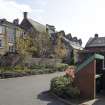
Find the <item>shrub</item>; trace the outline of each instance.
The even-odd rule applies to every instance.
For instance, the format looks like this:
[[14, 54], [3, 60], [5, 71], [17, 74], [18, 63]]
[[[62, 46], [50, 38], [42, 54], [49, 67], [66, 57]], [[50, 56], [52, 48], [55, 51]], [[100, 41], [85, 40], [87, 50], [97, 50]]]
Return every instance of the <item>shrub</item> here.
[[44, 68], [44, 65], [32, 64], [34, 65], [31, 65], [30, 69], [39, 69]]
[[67, 69], [68, 65], [63, 63], [58, 63], [54, 65], [44, 64], [39, 64], [41, 65], [35, 64], [31, 65], [30, 70], [31, 68], [32, 74], [39, 74], [52, 73], [58, 71], [64, 71], [66, 67]]
[[30, 72], [30, 69], [24, 66], [18, 65], [13, 68], [15, 72], [20, 73], [26, 73]]
[[3, 73], [10, 73], [8, 72], [13, 73], [23, 73], [30, 72], [30, 68], [29, 70], [28, 68], [23, 66], [18, 65], [14, 67], [8, 67], [10, 66], [6, 67], [0, 67], [0, 72]]
[[45, 68], [54, 68], [54, 65], [49, 64], [45, 64]]
[[32, 69], [31, 72], [33, 75], [38, 74], [46, 74], [56, 72], [52, 69], [48, 68], [44, 68], [42, 69]]
[[80, 92], [78, 88], [76, 87], [66, 87], [65, 89], [65, 93], [67, 97], [74, 98], [78, 98], [80, 94]]
[[56, 71], [64, 71], [68, 66], [68, 64], [61, 63], [57, 63], [54, 67], [55, 67]]
[[72, 51], [71, 54], [71, 58], [70, 65], [75, 65], [74, 55], [74, 51]]
[[0, 70], [2, 73], [7, 72], [12, 72], [13, 70], [13, 68], [11, 67], [0, 67]]
[[69, 98], [74, 98], [78, 97], [80, 93], [78, 89], [79, 88], [74, 87], [73, 84], [73, 79], [69, 78], [71, 77], [65, 76], [59, 76], [61, 77], [56, 77], [51, 80], [51, 83], [50, 90], [56, 94], [57, 95], [64, 98], [71, 97]]
[[3, 73], [1, 74], [5, 73], [9, 73], [22, 74], [34, 74], [32, 75], [41, 74], [45, 74], [52, 73], [58, 71], [64, 71], [64, 69], [69, 65], [61, 63], [58, 63], [54, 65], [48, 64], [39, 64], [41, 65], [37, 64], [33, 64], [29, 67], [25, 65], [17, 65], [14, 67], [8, 67], [10, 66], [6, 67], [1, 67], [0, 69], [0, 73]]

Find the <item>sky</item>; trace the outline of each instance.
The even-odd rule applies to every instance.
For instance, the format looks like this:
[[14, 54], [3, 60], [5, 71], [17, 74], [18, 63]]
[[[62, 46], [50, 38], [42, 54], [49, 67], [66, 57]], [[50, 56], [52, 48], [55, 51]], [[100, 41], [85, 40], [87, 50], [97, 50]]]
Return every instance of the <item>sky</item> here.
[[5, 18], [10, 21], [14, 21], [12, 20], [18, 18], [21, 22], [23, 18], [23, 13], [24, 11], [28, 12], [28, 17], [33, 19], [36, 21], [40, 22], [40, 23], [45, 25], [48, 24], [53, 25], [55, 26], [57, 31], [64, 30], [66, 34], [71, 32], [72, 36], [77, 36], [77, 37], [82, 39], [83, 43], [83, 45], [84, 47], [86, 43], [90, 37], [94, 37], [94, 33], [98, 33], [100, 37], [103, 36], [105, 36], [105, 0], [0, 0], [0, 18]]

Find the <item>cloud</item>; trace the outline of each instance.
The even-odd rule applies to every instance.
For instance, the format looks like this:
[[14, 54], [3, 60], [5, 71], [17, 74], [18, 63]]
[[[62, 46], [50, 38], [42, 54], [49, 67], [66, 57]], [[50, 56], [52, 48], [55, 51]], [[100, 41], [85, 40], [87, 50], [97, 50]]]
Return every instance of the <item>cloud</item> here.
[[10, 5], [14, 8], [18, 10], [23, 11], [31, 12], [32, 11], [29, 5], [23, 4], [17, 4], [17, 3], [13, 1], [9, 1], [11, 2], [8, 2], [9, 7]]
[[24, 11], [30, 12], [29, 13], [30, 17], [36, 20], [37, 21], [41, 22], [43, 18], [42, 18], [45, 11], [45, 9], [44, 9], [47, 4], [47, 1], [45, 0], [0, 0], [0, 18], [5, 18], [9, 21], [13, 21], [13, 19], [18, 18], [19, 18], [20, 22], [21, 21], [23, 17], [22, 14]]
[[5, 0], [0, 0], [0, 18], [5, 18], [10, 21], [11, 21], [16, 18], [19, 17], [21, 21], [22, 17], [22, 12], [24, 11], [31, 12], [32, 10], [30, 6], [26, 4], [19, 4], [14, 0], [7, 0], [9, 1]]
[[46, 6], [48, 2], [45, 0], [37, 0], [37, 4], [39, 4], [41, 6]]

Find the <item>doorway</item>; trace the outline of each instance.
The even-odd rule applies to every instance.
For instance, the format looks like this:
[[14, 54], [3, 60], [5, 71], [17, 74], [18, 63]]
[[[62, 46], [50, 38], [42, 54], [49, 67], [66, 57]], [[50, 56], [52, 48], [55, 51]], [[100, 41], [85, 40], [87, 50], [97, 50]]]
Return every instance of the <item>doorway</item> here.
[[103, 88], [104, 90], [103, 83], [104, 85], [103, 78], [104, 75], [103, 70], [103, 60], [97, 59], [96, 62], [96, 94], [100, 94], [103, 93]]

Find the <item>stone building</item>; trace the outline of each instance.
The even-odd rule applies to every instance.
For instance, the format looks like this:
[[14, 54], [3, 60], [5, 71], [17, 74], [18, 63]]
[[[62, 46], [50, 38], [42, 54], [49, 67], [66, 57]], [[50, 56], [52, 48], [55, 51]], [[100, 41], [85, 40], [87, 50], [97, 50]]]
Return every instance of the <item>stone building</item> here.
[[[65, 42], [66, 46], [68, 46], [67, 50], [68, 48], [68, 51], [66, 59], [67, 63], [69, 60], [69, 63], [72, 59], [71, 58], [74, 54], [74, 60], [75, 64], [78, 62], [79, 58], [78, 59], [79, 55], [79, 52], [83, 50], [82, 44], [82, 40], [77, 38], [78, 37], [72, 37], [72, 35], [70, 34], [66, 34], [68, 35], [65, 35], [63, 39], [64, 39], [64, 44]], [[72, 54], [73, 54], [73, 55], [72, 56]]]
[[44, 26], [44, 25], [37, 22], [32, 19], [28, 18], [28, 13], [26, 12], [24, 12], [23, 16], [24, 14], [24, 17], [20, 25], [26, 32], [29, 31], [29, 32], [33, 30], [35, 30], [33, 31], [37, 33], [38, 32], [42, 32], [40, 33], [46, 32], [46, 26]]
[[9, 22], [5, 19], [0, 19], [0, 54], [3, 55], [8, 52], [16, 52], [16, 37], [19, 37], [23, 32], [23, 31], [20, 27], [18, 23], [19, 23], [18, 19], [16, 19], [12, 22], [14, 23]]
[[76, 83], [79, 88], [81, 92], [81, 95], [86, 98], [90, 98], [91, 99], [96, 98], [96, 95], [99, 94], [104, 95], [105, 93], [105, 37], [99, 37], [96, 33], [94, 37], [89, 39], [83, 51], [81, 51], [79, 55], [80, 55], [79, 59], [81, 60], [77, 68], [76, 79], [75, 78]]
[[[71, 60], [72, 60], [72, 56], [74, 55], [74, 62], [77, 63], [78, 61], [78, 52], [82, 50], [83, 50], [82, 45], [82, 40], [81, 39], [77, 39], [77, 37], [73, 37], [71, 36], [73, 35], [69, 34], [66, 35], [64, 31], [59, 31], [61, 32], [56, 32], [51, 34], [51, 37], [53, 48], [55, 48], [57, 43], [58, 39], [60, 39], [62, 43], [61, 50], [63, 50], [67, 53], [65, 55], [64, 62], [65, 62], [69, 64], [70, 64]], [[73, 52], [73, 55], [72, 54]]]
[[23, 14], [23, 19], [20, 25], [22, 28], [23, 29], [25, 30], [25, 37], [29, 36], [33, 39], [32, 44], [33, 42], [33, 47], [36, 48], [36, 51], [33, 52], [32, 57], [48, 57], [49, 55], [49, 50], [50, 52], [49, 45], [50, 47], [49, 40], [49, 36], [47, 32], [46, 25], [40, 24], [40, 23], [35, 21], [35, 20], [28, 18], [28, 14], [29, 13], [25, 12]]
[[105, 37], [99, 37], [98, 34], [95, 34], [94, 37], [89, 38], [89, 39], [85, 46], [84, 50], [80, 52], [80, 56], [81, 60], [80, 58], [81, 61], [79, 62], [81, 62], [90, 56], [96, 53], [101, 54], [105, 57]]
[[105, 37], [99, 37], [98, 34], [94, 34], [96, 35], [94, 37], [89, 39], [85, 47], [85, 50], [90, 52], [93, 53], [103, 53], [104, 55], [105, 49]]
[[[69, 34], [67, 35], [66, 36], [64, 31], [57, 32], [55, 26], [47, 24], [45, 25], [39, 23], [29, 18], [28, 18], [27, 14], [28, 16], [27, 12], [24, 12], [24, 17], [20, 25], [25, 31], [26, 33], [30, 33], [32, 32], [34, 33], [34, 37], [38, 36], [36, 35], [40, 33], [41, 34], [41, 38], [43, 39], [42, 35], [43, 36], [44, 36], [43, 33], [49, 34], [48, 35], [48, 36], [50, 40], [51, 47], [50, 48], [50, 57], [63, 58], [66, 63], [70, 63], [71, 58], [71, 54], [72, 50], [75, 56], [74, 57], [76, 63], [78, 59], [78, 53], [77, 55], [78, 51], [79, 51], [83, 49], [81, 46], [82, 45], [82, 41], [81, 39], [77, 39], [77, 37], [73, 37]], [[64, 56], [65, 54], [65, 58]], [[47, 42], [47, 39], [46, 40]]]

